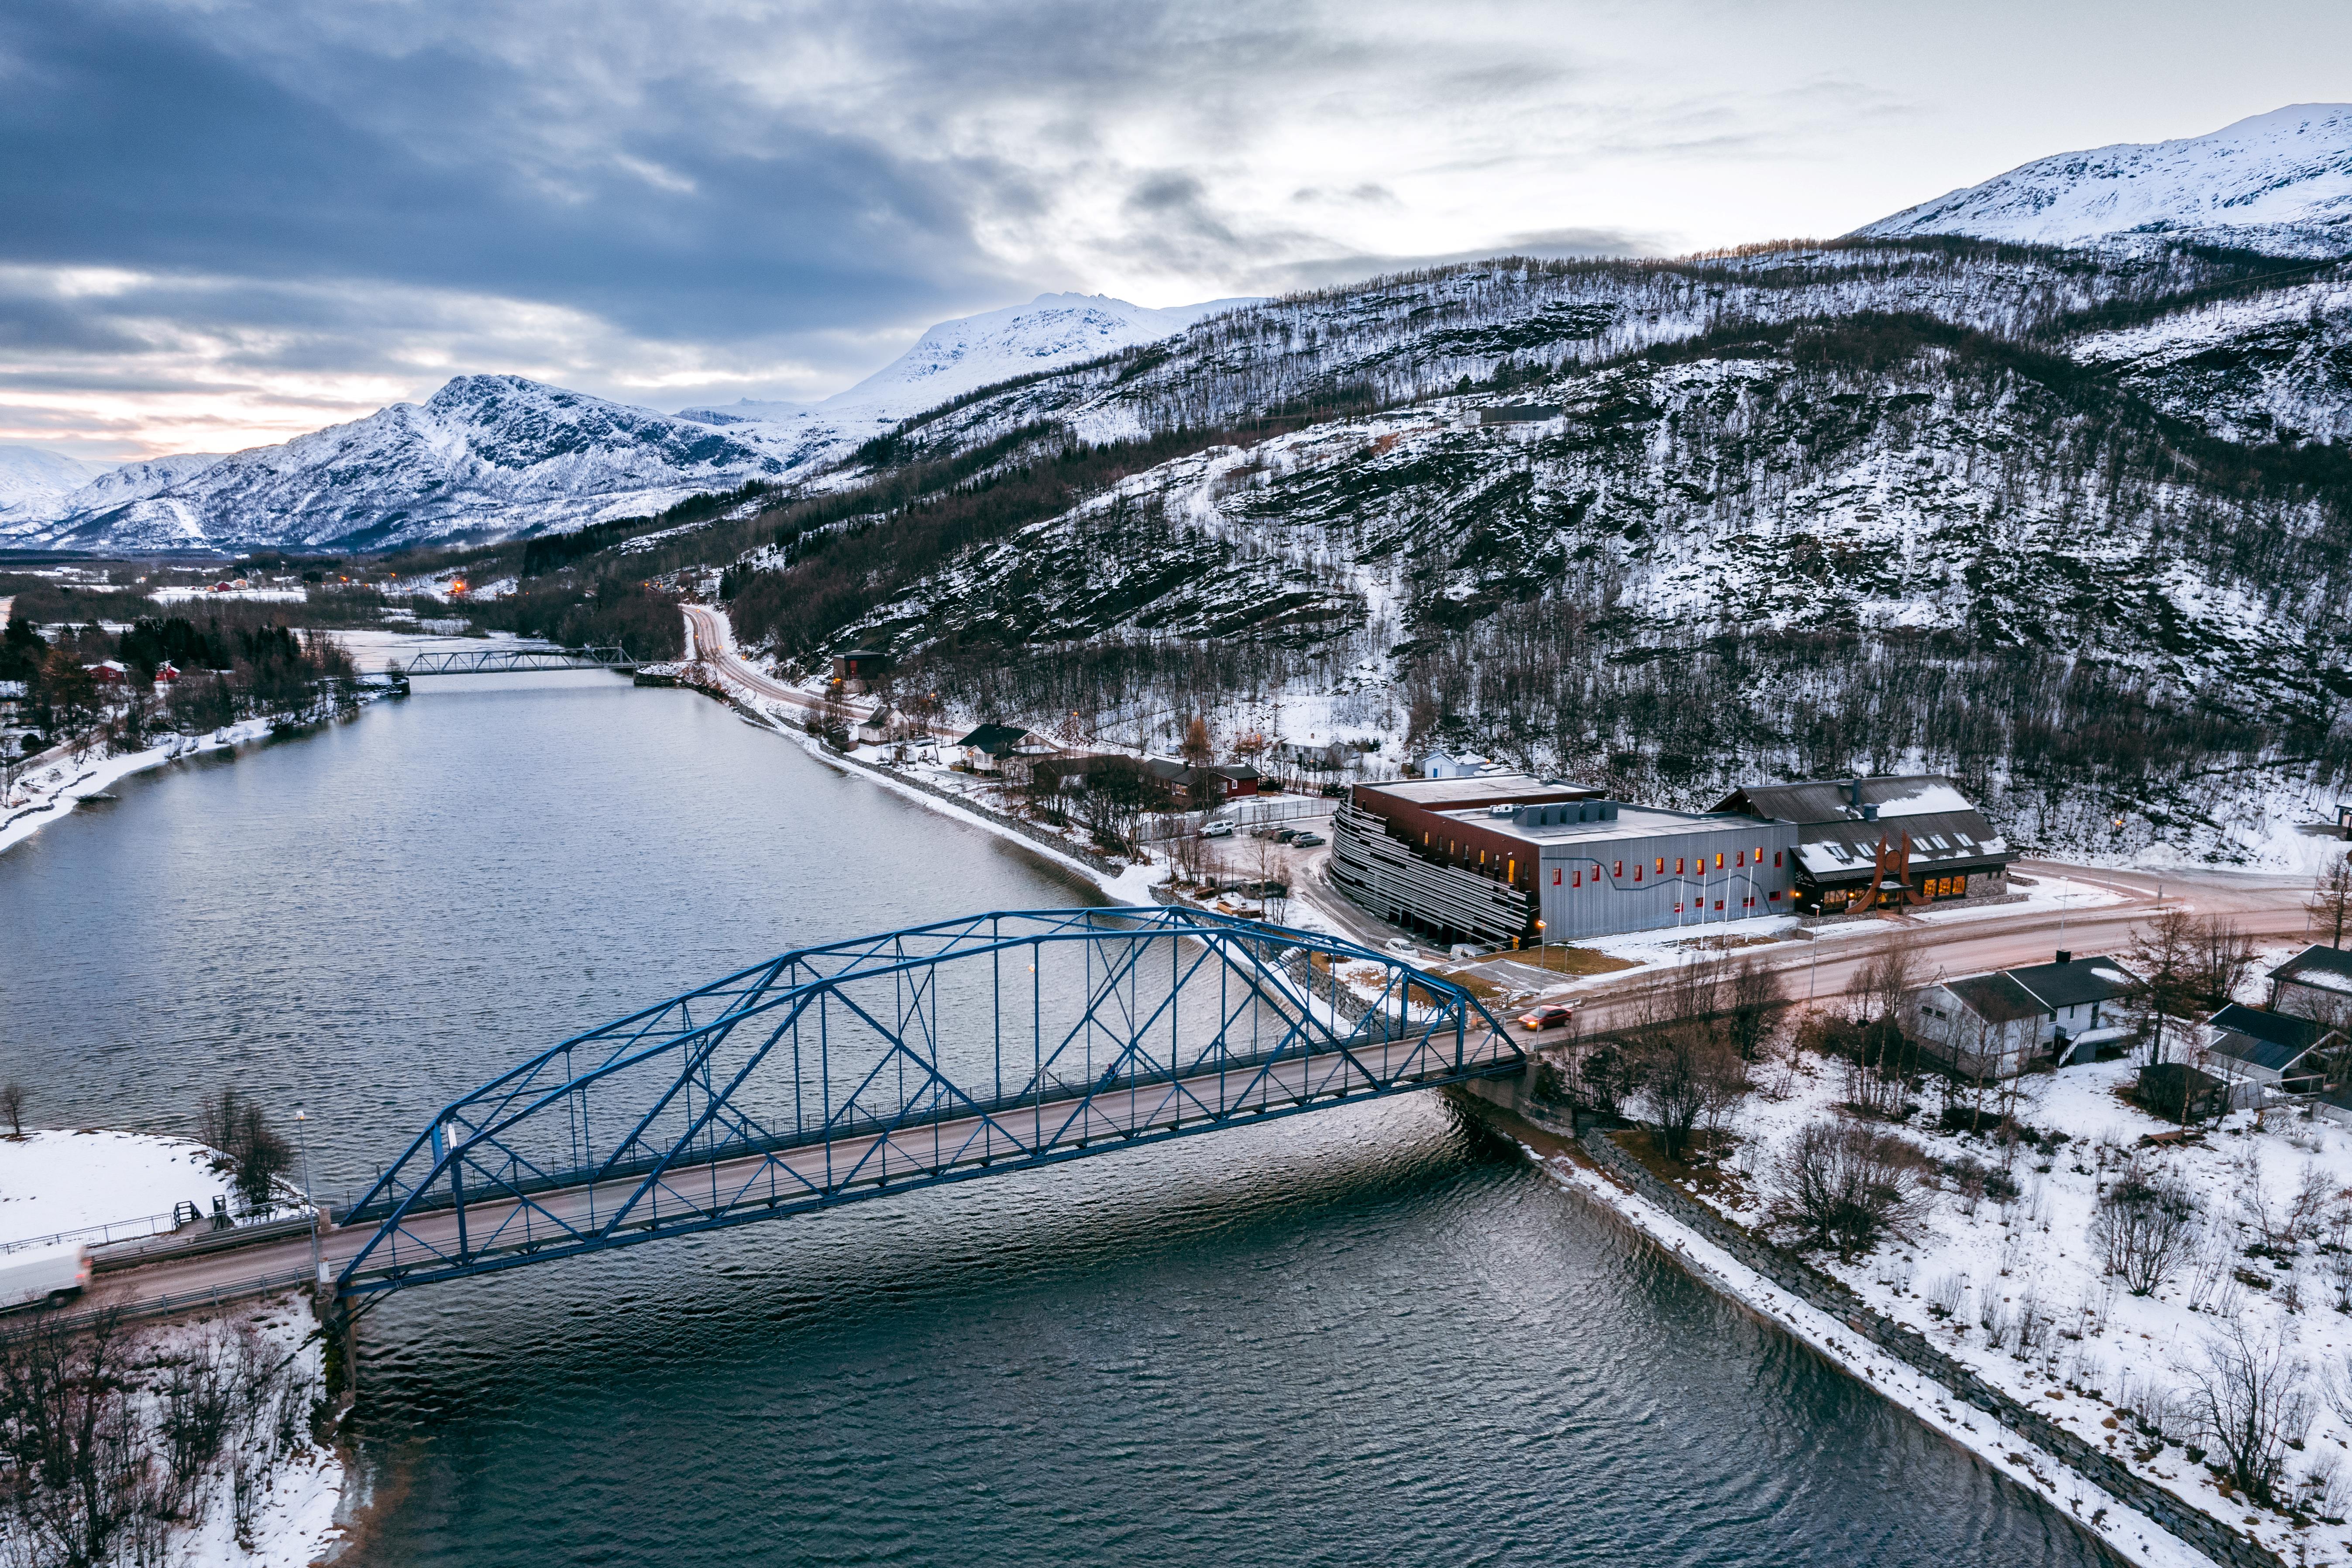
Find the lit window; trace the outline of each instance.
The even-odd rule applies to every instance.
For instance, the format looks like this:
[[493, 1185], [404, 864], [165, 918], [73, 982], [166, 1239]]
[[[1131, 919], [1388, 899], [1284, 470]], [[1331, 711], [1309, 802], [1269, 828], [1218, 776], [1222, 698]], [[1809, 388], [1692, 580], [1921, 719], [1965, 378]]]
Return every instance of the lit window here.
[[1657, 875], [1664, 875], [1664, 857], [1658, 857], [1655, 860], [1654, 870]]
[[1754, 852], [1753, 863], [1759, 866], [1762, 864], [1764, 851], [1760, 846]]
[[1637, 884], [1643, 880], [1643, 869], [1637, 861], [1633, 873], [1633, 879]]
[[[1717, 851], [1715, 856], [1715, 868], [1724, 868], [1724, 853]], [[1717, 907], [1721, 907], [1719, 901]]]
[[1685, 871], [1685, 858], [1678, 858], [1676, 861], [1676, 870], [1675, 874], [1679, 877], [1684, 875]]
[[1613, 863], [1613, 876], [1622, 878], [1623, 874], [1623, 864], [1621, 859]]

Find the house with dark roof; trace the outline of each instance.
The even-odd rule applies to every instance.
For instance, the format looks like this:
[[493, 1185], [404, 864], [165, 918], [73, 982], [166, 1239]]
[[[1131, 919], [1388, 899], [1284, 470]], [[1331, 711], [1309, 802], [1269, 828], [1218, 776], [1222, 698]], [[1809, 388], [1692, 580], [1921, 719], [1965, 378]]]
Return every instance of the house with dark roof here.
[[963, 750], [966, 764], [975, 773], [1003, 773], [1013, 783], [1025, 782], [1027, 763], [1034, 757], [1052, 754], [1055, 749], [1052, 742], [1022, 728], [992, 722], [980, 725], [953, 744]]
[[2005, 974], [2042, 1003], [2047, 1012], [2053, 1058], [2059, 1065], [2096, 1059], [2100, 1048], [2122, 1046], [2137, 1033], [2125, 1005], [2140, 981], [2115, 959], [2103, 955], [2077, 956], [2060, 949], [2052, 963], [2009, 969]]
[[2060, 1063], [2095, 1059], [2099, 1047], [2123, 1044], [2135, 1033], [2123, 1005], [2138, 981], [2126, 968], [2102, 954], [2079, 957], [2061, 950], [2053, 963], [1937, 981], [1907, 994], [1897, 1020], [1907, 1036], [1952, 1070], [1969, 1078], [2008, 1077], [2048, 1057]]
[[2234, 1098], [2241, 1103], [2259, 1103], [2272, 1092], [2291, 1095], [2317, 1094], [2338, 1076], [2337, 1061], [2345, 1038], [2343, 1032], [2321, 1022], [2231, 1003], [2213, 1014], [2207, 1022], [2205, 1046], [2211, 1068], [2241, 1087]]
[[2312, 1019], [2352, 1033], [2352, 952], [2324, 945], [2312, 945], [2269, 972], [2271, 1010]]
[[1212, 810], [1228, 799], [1257, 794], [1262, 775], [1253, 763], [1235, 763], [1197, 766], [1169, 759], [1146, 759], [1142, 764], [1144, 772], [1165, 785], [1174, 806], [1182, 810]]
[[1940, 775], [1903, 775], [1743, 785], [1715, 805], [1714, 811], [1794, 824], [1798, 829], [1793, 894], [1794, 912], [1805, 914], [1852, 912], [1885, 905], [1914, 905], [2006, 893], [2008, 867], [2017, 857], [2001, 836], [1949, 778]]

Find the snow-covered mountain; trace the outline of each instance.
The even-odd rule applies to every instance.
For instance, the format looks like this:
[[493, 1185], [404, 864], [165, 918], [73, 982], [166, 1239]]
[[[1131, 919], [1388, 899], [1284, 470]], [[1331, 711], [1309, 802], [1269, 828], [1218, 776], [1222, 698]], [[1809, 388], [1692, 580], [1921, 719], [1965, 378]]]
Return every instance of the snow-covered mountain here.
[[478, 375], [454, 379], [422, 405], [396, 404], [365, 418], [230, 456], [192, 455], [150, 460], [103, 472], [36, 451], [24, 460], [26, 478], [11, 499], [8, 459], [0, 456], [0, 546], [121, 551], [236, 550], [270, 546], [344, 550], [383, 548], [457, 536], [495, 538], [571, 529], [614, 517], [649, 514], [692, 496], [807, 470], [917, 413], [983, 386], [1169, 337], [1246, 299], [1152, 310], [1103, 297], [1045, 294], [1030, 304], [938, 324], [889, 366], [819, 405], [751, 403], [667, 416], [509, 376]]
[[107, 469], [105, 466], [56, 454], [41, 448], [15, 445], [0, 445], [0, 521], [20, 513], [29, 514], [45, 509]]
[[2280, 254], [2330, 257], [2352, 254], [2352, 104], [2296, 105], [2244, 120], [2209, 134], [2147, 144], [2120, 144], [2039, 159], [1979, 184], [1950, 193], [1856, 230], [1858, 237], [1895, 239], [1938, 234], [2051, 246], [2079, 246], [2116, 237], [2196, 238]]
[[681, 409], [681, 416], [719, 423], [750, 422], [796, 429], [832, 426], [854, 444], [921, 411], [988, 385], [1091, 360], [1119, 350], [1174, 336], [1210, 316], [1261, 302], [1254, 298], [1230, 298], [1171, 308], [1143, 308], [1106, 296], [1048, 292], [1026, 304], [937, 323], [899, 358], [855, 385], [817, 403], [803, 404], [743, 400], [730, 405]]
[[[979, 714], [1092, 714], [1112, 730], [1232, 693], [1216, 723], [1262, 725], [1239, 694], [1275, 692], [1294, 723], [1432, 735], [1655, 798], [1702, 804], [1742, 769], [1811, 774], [1917, 766], [1960, 775], [2030, 843], [2109, 854], [2153, 844], [2234, 858], [2352, 773], [2352, 263], [2325, 268], [2155, 239], [2067, 255], [1880, 238], [1672, 261], [1470, 263], [1230, 310], [1168, 343], [1011, 384], [929, 414], [874, 459], [877, 519], [856, 530], [719, 531], [744, 640], [812, 669], [840, 647], [883, 646]], [[1074, 437], [1108, 489], [1055, 491]], [[929, 472], [943, 489], [893, 518], [906, 484]], [[970, 487], [980, 453], [1006, 484]], [[861, 474], [833, 473], [847, 510]]]
[[679, 500], [781, 474], [786, 465], [772, 453], [711, 426], [509, 376], [477, 375], [454, 378], [423, 405], [395, 404], [362, 419], [225, 457], [162, 458], [112, 471], [63, 499], [47, 517], [0, 521], [0, 544], [136, 551], [289, 547], [344, 550], [383, 547], [459, 535], [504, 537], [659, 510]]

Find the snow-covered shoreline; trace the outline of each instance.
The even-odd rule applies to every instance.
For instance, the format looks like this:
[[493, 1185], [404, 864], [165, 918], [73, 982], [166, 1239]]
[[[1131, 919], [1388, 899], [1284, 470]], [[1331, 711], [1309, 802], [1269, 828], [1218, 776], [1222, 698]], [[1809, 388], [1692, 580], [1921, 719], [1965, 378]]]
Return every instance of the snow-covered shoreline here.
[[1521, 1142], [1523, 1154], [1561, 1187], [1597, 1204], [1669, 1252], [1694, 1276], [1780, 1327], [2002, 1475], [2044, 1499], [2139, 1568], [2211, 1568], [2209, 1559], [1988, 1415], [1958, 1400], [1948, 1389], [1871, 1343], [1846, 1324], [1784, 1290], [1649, 1201], [1576, 1157], [1545, 1154]]
[[26, 769], [18, 784], [17, 804], [0, 807], [0, 853], [24, 841], [43, 827], [66, 818], [79, 801], [104, 793], [121, 779], [187, 757], [234, 751], [237, 746], [265, 738], [270, 731], [271, 721], [255, 718], [201, 736], [186, 737], [174, 734], [144, 750], [98, 758], [51, 755]]

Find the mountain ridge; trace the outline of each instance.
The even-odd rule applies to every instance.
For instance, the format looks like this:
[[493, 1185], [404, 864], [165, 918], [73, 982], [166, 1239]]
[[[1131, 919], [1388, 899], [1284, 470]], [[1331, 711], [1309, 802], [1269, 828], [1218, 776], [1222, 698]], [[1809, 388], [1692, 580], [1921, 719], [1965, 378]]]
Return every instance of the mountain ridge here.
[[1939, 233], [2016, 243], [2068, 246], [2131, 238], [2195, 239], [2279, 254], [2329, 258], [2352, 254], [2352, 104], [2293, 105], [2244, 119], [2207, 134], [2149, 143], [2121, 143], [2038, 158], [1979, 184], [1953, 191], [1853, 230], [1856, 238], [1899, 239]]

